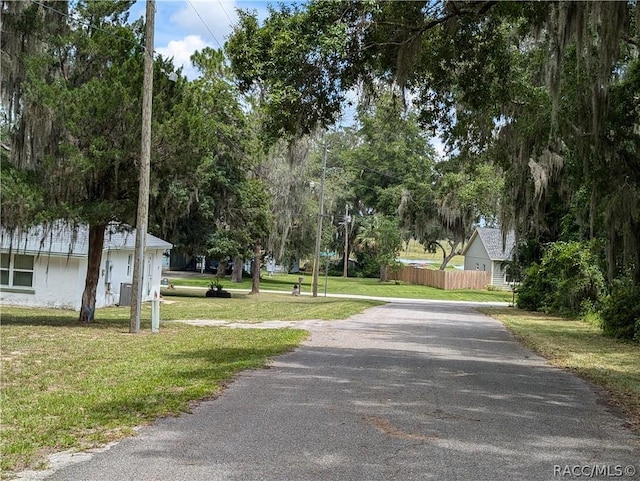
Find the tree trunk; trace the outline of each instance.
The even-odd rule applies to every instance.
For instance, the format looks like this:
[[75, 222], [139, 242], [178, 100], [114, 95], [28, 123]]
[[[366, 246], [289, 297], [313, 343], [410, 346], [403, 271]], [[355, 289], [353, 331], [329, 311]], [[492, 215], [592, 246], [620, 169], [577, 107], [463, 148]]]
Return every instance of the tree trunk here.
[[389, 266], [385, 265], [381, 265], [383, 266], [380, 266], [380, 282], [387, 282], [388, 280], [388, 278]]
[[79, 317], [80, 322], [88, 323], [94, 320], [97, 284], [99, 278], [106, 225], [102, 225], [90, 226], [89, 235], [87, 270], [85, 284], [85, 288], [82, 297], [82, 302]]
[[451, 249], [449, 254], [447, 256], [445, 249], [439, 244], [438, 244], [441, 248], [443, 252], [443, 261], [439, 269], [440, 270], [445, 270], [448, 263], [456, 254], [457, 256], [457, 249], [461, 242], [457, 241], [455, 243], [449, 242]]
[[450, 259], [447, 259], [446, 249], [438, 242], [432, 242], [432, 245], [439, 247], [442, 251], [443, 256], [443, 260], [439, 268], [439, 270], [445, 270], [447, 264], [449, 260]]
[[223, 279], [226, 277], [226, 273], [228, 265], [228, 262], [225, 258], [225, 260], [221, 260], [218, 265], [216, 277], [219, 279]]
[[235, 257], [233, 261], [233, 266], [231, 282], [238, 283], [242, 282], [243, 266], [243, 259], [239, 257]]
[[260, 269], [260, 259], [261, 247], [258, 243], [254, 247], [254, 255], [252, 267], [252, 287], [251, 294], [255, 294], [259, 293]]

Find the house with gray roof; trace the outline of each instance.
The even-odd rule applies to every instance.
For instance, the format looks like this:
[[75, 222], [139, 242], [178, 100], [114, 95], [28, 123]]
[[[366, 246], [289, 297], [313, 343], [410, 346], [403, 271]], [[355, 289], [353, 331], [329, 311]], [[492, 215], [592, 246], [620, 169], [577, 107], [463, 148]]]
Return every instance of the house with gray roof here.
[[[36, 307], [50, 307], [80, 310], [86, 277], [88, 260], [89, 230], [88, 226], [73, 227], [63, 223], [57, 223], [49, 227], [39, 226], [12, 234], [0, 229], [0, 304]], [[136, 232], [129, 226], [113, 223], [106, 228], [96, 298], [96, 308], [130, 303], [134, 261]], [[147, 233], [143, 268], [142, 301], [149, 300], [160, 294], [163, 260], [173, 245]]]
[[512, 284], [507, 277], [503, 264], [512, 259], [515, 243], [515, 234], [511, 231], [503, 238], [503, 232], [497, 228], [477, 228], [466, 245], [462, 253], [464, 257], [464, 270], [486, 271], [490, 272], [491, 285], [502, 288], [510, 288]]

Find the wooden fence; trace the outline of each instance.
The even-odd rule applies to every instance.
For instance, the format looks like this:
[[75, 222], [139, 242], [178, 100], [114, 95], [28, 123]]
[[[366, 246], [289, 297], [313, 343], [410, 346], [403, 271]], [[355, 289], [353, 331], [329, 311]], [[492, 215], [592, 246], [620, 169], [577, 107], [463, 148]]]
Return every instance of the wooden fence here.
[[438, 270], [409, 266], [405, 266], [396, 273], [390, 273], [389, 279], [393, 280], [397, 280], [413, 284], [429, 286], [446, 290], [465, 289], [484, 289], [491, 283], [490, 272], [486, 271], [469, 271], [457, 270], [453, 271], [449, 270], [442, 271]]

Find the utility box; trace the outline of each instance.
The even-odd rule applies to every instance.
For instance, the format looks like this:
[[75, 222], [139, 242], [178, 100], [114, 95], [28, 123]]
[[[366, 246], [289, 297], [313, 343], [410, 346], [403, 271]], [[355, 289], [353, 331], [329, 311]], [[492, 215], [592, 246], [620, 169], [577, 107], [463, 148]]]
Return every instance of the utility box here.
[[119, 306], [131, 306], [132, 298], [132, 283], [120, 283], [120, 291]]

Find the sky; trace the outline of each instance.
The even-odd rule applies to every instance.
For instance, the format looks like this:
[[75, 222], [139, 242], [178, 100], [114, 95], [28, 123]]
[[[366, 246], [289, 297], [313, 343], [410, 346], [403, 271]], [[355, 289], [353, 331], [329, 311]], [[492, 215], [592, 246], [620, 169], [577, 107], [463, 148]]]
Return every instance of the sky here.
[[[192, 80], [198, 77], [198, 73], [189, 60], [193, 53], [207, 47], [222, 48], [238, 19], [237, 10], [255, 11], [260, 20], [266, 18], [269, 5], [276, 6], [280, 3], [303, 3], [303, 0], [278, 0], [274, 1], [260, 0], [156, 0], [156, 6], [154, 40], [154, 50], [166, 58], [173, 58], [175, 67], [183, 67], [183, 75]], [[135, 20], [145, 16], [146, 0], [138, 0], [130, 11], [130, 20]], [[339, 125], [349, 125], [354, 122], [355, 108], [346, 106]], [[432, 144], [440, 156], [444, 155], [443, 143], [437, 138], [433, 138]], [[347, 95], [352, 100], [356, 100], [356, 94], [352, 92]]]
[[[269, 5], [276, 6], [281, 3], [290, 4], [303, 2], [303, 0], [278, 0], [274, 1], [260, 0], [156, 0], [156, 7], [154, 37], [154, 50], [166, 58], [174, 58], [174, 66], [183, 68], [182, 73], [191, 80], [198, 77], [198, 71], [191, 65], [190, 57], [195, 51], [199, 51], [206, 47], [221, 49], [238, 20], [237, 9], [256, 12], [260, 20], [266, 18]], [[146, 0], [138, 0], [130, 10], [130, 20], [136, 20], [145, 16]], [[355, 111], [353, 107], [345, 106], [341, 124], [352, 124]], [[348, 94], [350, 100], [355, 100], [355, 94]]]
[[[183, 67], [183, 74], [192, 80], [198, 76], [197, 72], [191, 65], [189, 58], [196, 51], [206, 47], [221, 48], [232, 31], [232, 27], [237, 21], [237, 9], [255, 11], [261, 19], [266, 17], [268, 5], [276, 3], [263, 0], [156, 0], [155, 28], [154, 37], [154, 50], [166, 58], [174, 57], [174, 65]], [[145, 0], [138, 0], [131, 10], [130, 19], [134, 20], [145, 16]]]

